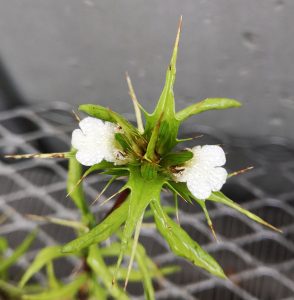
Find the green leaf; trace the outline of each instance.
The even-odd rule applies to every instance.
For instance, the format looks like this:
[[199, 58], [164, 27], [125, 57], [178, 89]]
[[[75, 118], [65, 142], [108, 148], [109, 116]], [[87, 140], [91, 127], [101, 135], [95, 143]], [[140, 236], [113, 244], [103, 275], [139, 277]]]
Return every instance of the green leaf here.
[[117, 266], [117, 270], [121, 263], [123, 256], [124, 255], [137, 223], [140, 217], [143, 215], [146, 208], [152, 200], [156, 199], [159, 197], [162, 186], [164, 182], [163, 178], [158, 177], [154, 180], [147, 180], [142, 177], [141, 173], [139, 168], [133, 167], [135, 168], [130, 168], [130, 175], [129, 180], [126, 185], [130, 189], [130, 193], [128, 199], [128, 210], [125, 224], [122, 236], [121, 243], [121, 252], [118, 259]]
[[91, 246], [89, 252], [89, 254], [87, 258], [87, 263], [94, 272], [103, 283], [107, 289], [111, 296], [112, 296], [117, 299], [125, 300], [129, 299], [127, 295], [124, 292], [117, 284], [112, 282], [112, 277], [113, 275], [108, 268], [105, 263], [98, 248], [95, 246]]
[[206, 200], [209, 200], [220, 203], [224, 204], [234, 209], [235, 209], [248, 217], [253, 220], [276, 231], [281, 232], [283, 232], [281, 230], [277, 228], [265, 221], [261, 218], [247, 210], [243, 208], [238, 204], [233, 201], [227, 197], [221, 192], [212, 192], [212, 193], [208, 199]]
[[170, 151], [177, 143], [176, 139], [179, 127], [180, 122], [176, 119], [175, 108], [175, 103], [174, 99], [173, 86], [175, 81], [176, 71], [176, 64], [180, 34], [181, 26], [181, 18], [178, 29], [178, 30], [174, 47], [171, 59], [166, 75], [166, 79], [165, 84], [157, 105], [154, 111], [151, 115], [145, 114], [146, 121], [146, 125], [144, 134], [148, 141], [152, 134], [154, 128], [158, 122], [161, 117], [160, 127], [158, 137], [158, 141], [156, 145], [156, 152], [161, 155], [166, 153]]
[[177, 255], [185, 258], [191, 262], [195, 265], [204, 269], [212, 274], [217, 276], [221, 278], [226, 278], [226, 277], [222, 269], [216, 261], [205, 251], [201, 248], [197, 242], [193, 241], [189, 235], [176, 223], [166, 215], [161, 206], [159, 200], [151, 202], [151, 207], [153, 211], [157, 228], [161, 234], [165, 239], [169, 245], [170, 249]]
[[164, 156], [160, 163], [161, 165], [166, 167], [171, 166], [176, 166], [181, 165], [186, 162], [192, 159], [193, 157], [193, 152], [188, 150], [187, 150], [176, 153], [174, 152], [168, 154]]
[[5, 281], [0, 279], [0, 295], [4, 294], [4, 295], [8, 296], [8, 299], [12, 299], [17, 300], [15, 299], [20, 299], [21, 295], [22, 295], [23, 291], [22, 289], [11, 284]]
[[0, 254], [4, 253], [7, 249], [8, 248], [8, 244], [6, 238], [0, 236]]
[[43, 248], [38, 254], [32, 263], [23, 275], [19, 284], [20, 287], [24, 287], [24, 286], [32, 276], [36, 273], [49, 262], [55, 259], [69, 255], [61, 252], [61, 247], [59, 246], [48, 246], [50, 247]]
[[220, 110], [239, 107], [241, 106], [241, 103], [236, 100], [232, 99], [222, 98], [207, 98], [207, 99], [187, 107], [181, 111], [177, 112], [176, 117], [180, 122], [182, 122], [193, 115], [194, 115], [210, 110]]
[[192, 195], [191, 194], [187, 187], [186, 183], [180, 182], [179, 182], [170, 181], [165, 183], [168, 188], [173, 192], [177, 194], [186, 201], [190, 203], [192, 203], [191, 198]]
[[138, 264], [139, 269], [142, 275], [142, 280], [143, 282], [145, 299], [150, 300], [156, 299], [155, 298], [154, 293], [154, 289], [152, 283], [152, 275], [150, 271], [149, 272], [148, 267], [146, 264], [147, 262], [145, 258], [146, 256], [145, 249], [142, 247], [138, 247], [135, 256], [136, 256], [136, 260]]
[[81, 287], [86, 281], [87, 280], [87, 276], [88, 275], [84, 274], [79, 276], [78, 277], [68, 284], [56, 289], [49, 290], [38, 294], [24, 295], [22, 297], [23, 300], [61, 300], [70, 298], [70, 299], [76, 295], [78, 291]]
[[36, 236], [37, 231], [35, 230], [29, 234], [24, 240], [15, 250], [10, 257], [7, 258], [1, 263], [0, 268], [0, 273], [4, 272], [5, 271], [17, 261], [29, 248], [32, 244]]
[[115, 210], [106, 218], [99, 224], [87, 233], [72, 241], [62, 247], [62, 252], [66, 253], [78, 251], [89, 246], [103, 241], [110, 237], [121, 225], [125, 221], [127, 217], [128, 211], [128, 200], [126, 200], [120, 207]]
[[75, 204], [80, 211], [82, 215], [84, 225], [88, 225], [92, 226], [95, 224], [95, 220], [94, 216], [89, 209], [85, 197], [82, 185], [79, 185], [80, 180], [82, 177], [82, 168], [81, 164], [77, 161], [75, 157], [73, 157], [69, 159], [69, 166], [67, 184], [67, 191]]
[[144, 179], [148, 180], [151, 180], [156, 179], [157, 175], [157, 166], [151, 163], [145, 161], [142, 163], [141, 170], [141, 175]]

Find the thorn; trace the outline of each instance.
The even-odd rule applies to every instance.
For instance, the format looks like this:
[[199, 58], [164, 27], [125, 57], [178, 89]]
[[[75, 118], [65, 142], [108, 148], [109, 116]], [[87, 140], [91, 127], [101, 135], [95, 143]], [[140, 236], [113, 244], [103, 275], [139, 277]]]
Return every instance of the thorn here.
[[72, 109], [72, 112], [77, 122], [79, 123], [81, 120], [80, 116], [76, 113], [74, 109]]
[[212, 223], [208, 223], [208, 224], [210, 228], [214, 238], [217, 243], [219, 243], [219, 240], [218, 239], [215, 231]]
[[65, 158], [65, 157], [67, 153], [44, 153], [46, 154], [40, 153], [36, 153], [34, 154], [25, 154], [7, 155], [3, 156], [6, 158], [19, 159], [39, 158]]
[[77, 187], [82, 181], [83, 180], [84, 180], [86, 176], [84, 174], [77, 182], [73, 188], [67, 193], [66, 198], [70, 196], [70, 195]]
[[253, 169], [255, 167], [251, 166], [246, 168], [245, 168], [238, 171], [236, 171], [232, 173], [231, 172], [228, 176], [228, 178], [238, 175], [242, 174], [248, 171]]

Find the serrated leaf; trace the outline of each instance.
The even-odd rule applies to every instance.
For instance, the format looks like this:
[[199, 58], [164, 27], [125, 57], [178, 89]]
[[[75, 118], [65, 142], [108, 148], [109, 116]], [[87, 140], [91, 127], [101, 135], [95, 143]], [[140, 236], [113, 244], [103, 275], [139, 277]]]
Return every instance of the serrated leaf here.
[[281, 232], [281, 230], [277, 228], [265, 221], [261, 218], [247, 210], [243, 208], [238, 204], [234, 202], [234, 201], [230, 199], [221, 192], [212, 192], [212, 193], [208, 199], [206, 200], [209, 200], [220, 203], [224, 204], [236, 210], [245, 215], [251, 219], [259, 223], [272, 229], [276, 231]]
[[184, 150], [186, 151], [176, 152], [178, 153], [173, 152], [168, 154], [163, 157], [160, 163], [161, 165], [166, 167], [171, 166], [176, 166], [181, 165], [186, 162], [192, 159], [193, 157], [193, 152], [188, 150]]
[[176, 113], [176, 118], [181, 122], [182, 122], [193, 115], [194, 115], [210, 110], [222, 110], [232, 108], [240, 107], [241, 103], [236, 100], [232, 99], [224, 98], [207, 98], [207, 99], [187, 107], [184, 109]]
[[128, 200], [126, 200], [121, 206], [114, 210], [111, 214], [95, 227], [87, 233], [72, 241], [62, 247], [62, 252], [66, 253], [75, 252], [87, 247], [93, 244], [96, 244], [105, 240], [111, 236], [122, 224], [126, 220], [128, 211]]
[[85, 283], [87, 279], [87, 276], [88, 275], [84, 274], [79, 276], [78, 277], [68, 284], [56, 289], [48, 290], [48, 291], [37, 294], [27, 295], [23, 295], [22, 298], [24, 300], [59, 300], [70, 299], [75, 295], [76, 295], [81, 286]]
[[27, 236], [20, 245], [16, 248], [12, 254], [1, 263], [0, 268], [0, 273], [4, 272], [18, 260], [22, 255], [26, 253], [26, 252], [32, 244], [35, 239], [37, 231], [35, 229], [34, 231], [27, 235]]
[[170, 249], [177, 255], [181, 257], [185, 258], [191, 262], [195, 265], [204, 269], [210, 273], [217, 276], [221, 278], [226, 278], [226, 277], [222, 269], [219, 265], [207, 252], [202, 249], [196, 241], [192, 240], [190, 236], [176, 223], [164, 212], [158, 200], [151, 203], [151, 207], [153, 211], [157, 228], [158, 230], [169, 245]]
[[116, 283], [112, 283], [112, 278], [113, 274], [111, 273], [109, 269], [106, 265], [103, 259], [99, 250], [96, 246], [91, 246], [89, 252], [89, 254], [87, 258], [87, 263], [103, 283], [107, 289], [110, 295], [117, 299], [126, 300], [130, 298], [124, 293], [124, 292]]
[[19, 286], [22, 287], [27, 283], [30, 278], [42, 268], [49, 262], [54, 260], [55, 259], [69, 255], [66, 253], [62, 253], [61, 250], [61, 246], [50, 246], [45, 248], [44, 248], [39, 252], [34, 260], [24, 274], [21, 279]]

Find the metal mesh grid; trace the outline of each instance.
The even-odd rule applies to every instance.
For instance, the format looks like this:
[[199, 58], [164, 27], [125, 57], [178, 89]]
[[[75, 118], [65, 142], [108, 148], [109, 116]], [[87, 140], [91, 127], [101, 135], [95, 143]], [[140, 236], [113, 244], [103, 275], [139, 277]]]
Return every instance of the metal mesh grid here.
[[[183, 136], [195, 136], [203, 132], [203, 137], [196, 141], [200, 144], [223, 144], [227, 154], [227, 169], [231, 171], [251, 165], [255, 165], [255, 171], [232, 178], [223, 189], [228, 196], [283, 230], [284, 234], [278, 234], [250, 221], [242, 215], [226, 207], [214, 204], [207, 204], [220, 241], [215, 243], [206, 224], [204, 216], [198, 207], [180, 202], [180, 222], [190, 235], [215, 257], [229, 276], [232, 281], [224, 281], [213, 277], [170, 253], [163, 239], [151, 228], [143, 228], [140, 239], [147, 248], [148, 253], [158, 265], [177, 264], [183, 268], [180, 272], [168, 276], [157, 286], [156, 299], [230, 299], [234, 300], [245, 299], [294, 299], [294, 149], [294, 145], [287, 141], [276, 138], [266, 139], [239, 139], [225, 135], [215, 129], [193, 125], [194, 132], [183, 129]], [[8, 218], [0, 227], [0, 234], [8, 238], [11, 248], [15, 247], [30, 230], [35, 227], [35, 223], [26, 218], [25, 214], [49, 215], [64, 218], [77, 218], [78, 214], [70, 200], [65, 198], [66, 162], [62, 160], [36, 160], [32, 159], [17, 161], [3, 159], [3, 154], [67, 151], [69, 148], [70, 134], [76, 123], [71, 113], [72, 107], [61, 103], [53, 103], [45, 107], [38, 106], [7, 111], [0, 113], [0, 216], [4, 215]], [[37, 239], [28, 255], [19, 262], [16, 273], [13, 269], [11, 276], [16, 280], [34, 257], [40, 248], [47, 244], [64, 243], [74, 238], [74, 232], [66, 228], [46, 223], [40, 225], [40, 230]], [[90, 176], [85, 183], [85, 188], [89, 201], [93, 200], [107, 179]], [[76, 263], [75, 259], [62, 259], [62, 268], [57, 267], [57, 276], [64, 277], [70, 274]], [[142, 289], [136, 284], [129, 284], [129, 291], [136, 297], [142, 298]], [[173, 202], [171, 195], [163, 194], [163, 201]], [[94, 206], [98, 218], [101, 214], [101, 207]], [[35, 278], [40, 281], [44, 279], [41, 272]], [[106, 205], [103, 209], [107, 210], [111, 204]], [[112, 189], [117, 191], [119, 183]], [[104, 197], [111, 195], [111, 189]], [[191, 146], [188, 141], [185, 146]]]

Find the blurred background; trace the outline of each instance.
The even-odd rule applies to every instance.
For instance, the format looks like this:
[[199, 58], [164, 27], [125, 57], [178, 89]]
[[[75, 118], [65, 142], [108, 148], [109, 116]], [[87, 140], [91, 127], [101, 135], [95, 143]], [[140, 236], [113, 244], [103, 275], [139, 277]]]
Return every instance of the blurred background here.
[[[188, 122], [182, 132], [183, 136], [205, 134], [199, 144], [223, 144], [228, 154], [228, 169], [232, 171], [252, 165], [256, 167], [254, 171], [235, 178], [225, 186], [224, 191], [235, 200], [284, 230], [282, 235], [276, 234], [225, 208], [211, 206], [211, 213], [222, 243], [215, 244], [199, 210], [182, 207], [181, 219], [188, 232], [217, 258], [235, 284], [221, 282], [180, 260], [176, 262], [185, 267], [183, 273], [168, 278], [158, 292], [158, 299], [294, 299], [294, 120], [294, 17], [294, 2], [290, 0], [187, 0], [181, 1], [171, 0], [159, 1], [127, 0], [123, 1], [73, 0], [46, 1], [42, 0], [0, 0], [0, 214], [6, 218], [0, 226], [0, 235], [7, 236], [12, 249], [35, 224], [24, 216], [28, 213], [73, 218], [78, 216], [69, 200], [65, 199], [66, 161], [13, 161], [4, 159], [2, 154], [65, 151], [69, 148], [71, 130], [77, 125], [70, 112], [82, 103], [95, 103], [109, 107], [134, 120], [125, 79], [126, 70], [131, 77], [139, 100], [147, 110], [152, 111], [161, 91], [176, 32], [179, 16], [183, 14], [183, 26], [177, 68], [175, 96], [178, 109], [208, 97], [225, 97], [239, 99], [245, 105], [240, 109], [202, 114]], [[18, 267], [24, 270], [42, 245], [68, 241], [73, 235], [49, 224], [41, 224], [41, 230], [34, 248]], [[161, 238], [147, 231], [142, 233], [142, 242], [149, 246], [149, 252], [160, 265], [173, 260]], [[89, 199], [94, 198], [103, 182], [97, 182], [97, 178], [90, 178], [86, 185]], [[65, 261], [59, 276], [66, 276], [75, 263], [71, 261]], [[133, 293], [140, 296], [140, 290], [135, 287]]]

